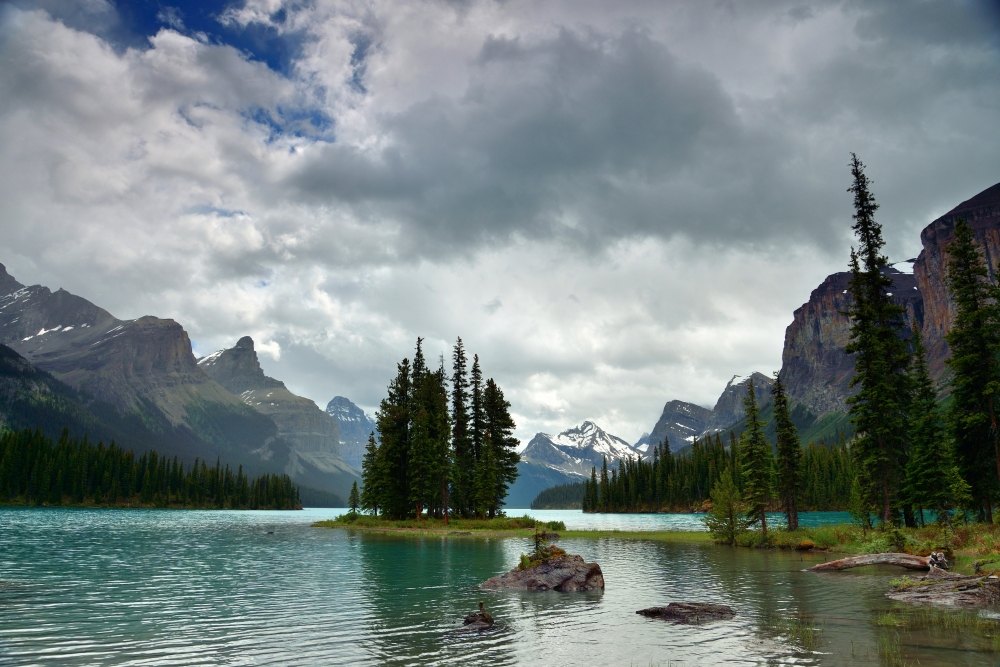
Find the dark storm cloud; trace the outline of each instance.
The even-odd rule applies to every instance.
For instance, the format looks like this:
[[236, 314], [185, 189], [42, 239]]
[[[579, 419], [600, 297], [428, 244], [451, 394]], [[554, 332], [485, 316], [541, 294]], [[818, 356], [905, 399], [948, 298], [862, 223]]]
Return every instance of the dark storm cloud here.
[[[794, 241], [827, 245], [843, 237], [845, 166], [850, 150], [858, 151], [876, 167], [884, 164], [882, 155], [931, 152], [939, 139], [929, 134], [928, 122], [949, 123], [941, 104], [970, 105], [973, 110], [998, 120], [995, 83], [1000, 73], [990, 38], [968, 8], [943, 3], [848, 5], [856, 48], [839, 48], [821, 62], [791, 69], [772, 94], [758, 99], [739, 99], [703, 66], [683, 61], [647, 30], [632, 28], [614, 35], [594, 28], [562, 28], [547, 39], [487, 36], [472, 64], [463, 95], [430, 94], [400, 111], [377, 118], [388, 140], [379, 150], [332, 144], [314, 152], [286, 182], [314, 201], [348, 203], [362, 217], [388, 218], [400, 225], [399, 254], [436, 257], [460, 247], [503, 242], [517, 235], [597, 248], [622, 237], [683, 235], [712, 244]], [[900, 219], [927, 209], [929, 195], [924, 183], [908, 187], [887, 177], [884, 194]], [[995, 165], [996, 139], [957, 138], [971, 150], [970, 161]], [[825, 145], [816, 147], [813, 133], [822, 133]], [[934, 164], [923, 167], [936, 178]]]

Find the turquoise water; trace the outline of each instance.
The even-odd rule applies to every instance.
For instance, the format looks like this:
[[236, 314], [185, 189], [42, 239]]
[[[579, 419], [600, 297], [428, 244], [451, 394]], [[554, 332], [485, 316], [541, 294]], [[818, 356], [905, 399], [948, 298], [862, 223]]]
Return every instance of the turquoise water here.
[[[883, 594], [895, 570], [816, 575], [799, 571], [819, 556], [634, 540], [563, 540], [562, 546], [602, 565], [608, 589], [602, 594], [488, 593], [475, 589], [479, 581], [512, 568], [529, 545], [521, 538], [409, 538], [310, 528], [310, 522], [339, 514], [339, 510], [270, 512], [0, 509], [0, 665], [773, 665], [878, 665], [877, 647], [886, 632], [872, 625], [873, 614], [890, 607]], [[739, 612], [733, 621], [683, 627], [637, 616], [635, 610], [676, 600], [723, 602]], [[904, 650], [923, 665], [994, 665], [993, 655], [968, 651], [969, 638], [902, 637]], [[496, 631], [480, 635], [454, 634], [482, 598], [498, 622]], [[775, 619], [793, 619], [824, 629], [813, 651], [775, 627]], [[570, 529], [613, 520], [614, 515], [583, 515], [578, 512], [531, 512], [540, 518], [564, 520]], [[675, 518], [618, 515], [622, 529], [635, 529], [634, 521], [689, 521], [689, 515]]]

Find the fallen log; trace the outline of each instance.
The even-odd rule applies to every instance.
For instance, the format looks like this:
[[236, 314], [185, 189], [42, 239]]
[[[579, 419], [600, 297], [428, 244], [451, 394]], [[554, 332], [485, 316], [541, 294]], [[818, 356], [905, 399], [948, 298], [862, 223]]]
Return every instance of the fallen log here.
[[941, 569], [947, 569], [948, 563], [943, 553], [933, 551], [928, 557], [902, 553], [883, 553], [849, 557], [820, 564], [808, 568], [804, 571], [838, 571], [862, 566], [883, 564], [892, 565], [914, 570], [929, 570], [933, 567]]

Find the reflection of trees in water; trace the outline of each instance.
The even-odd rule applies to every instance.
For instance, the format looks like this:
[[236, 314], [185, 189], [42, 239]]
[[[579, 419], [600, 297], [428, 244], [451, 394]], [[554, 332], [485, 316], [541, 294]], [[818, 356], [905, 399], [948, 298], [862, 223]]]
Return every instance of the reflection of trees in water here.
[[501, 541], [472, 538], [419, 538], [372, 534], [362, 534], [351, 537], [357, 541], [362, 576], [361, 589], [370, 609], [370, 626], [364, 634], [365, 648], [377, 664], [465, 663], [479, 661], [488, 653], [490, 665], [514, 664], [514, 657], [511, 651], [512, 633], [502, 629], [482, 634], [451, 634], [462, 626], [462, 618], [476, 608], [480, 598], [501, 625], [507, 616], [494, 602], [494, 598], [475, 588], [478, 583], [504, 569], [507, 559]]

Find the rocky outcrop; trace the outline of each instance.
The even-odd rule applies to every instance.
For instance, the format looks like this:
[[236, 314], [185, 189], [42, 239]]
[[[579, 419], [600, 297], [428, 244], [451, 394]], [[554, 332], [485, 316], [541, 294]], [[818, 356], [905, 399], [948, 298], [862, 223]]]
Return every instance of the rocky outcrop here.
[[[850, 384], [854, 367], [853, 357], [844, 352], [850, 336], [850, 319], [844, 314], [850, 303], [849, 284], [850, 272], [839, 272], [828, 277], [811, 294], [808, 302], [794, 312], [793, 321], [786, 329], [781, 374], [791, 400], [803, 404], [818, 415], [829, 412], [846, 410], [845, 400], [851, 393]], [[906, 309], [905, 319], [908, 329], [915, 320], [919, 327], [923, 320], [923, 308], [921, 294], [914, 275], [903, 273], [890, 267], [885, 271], [893, 280], [892, 295], [894, 301]]]
[[672, 621], [683, 624], [694, 624], [714, 620], [725, 620], [733, 618], [736, 613], [732, 608], [725, 605], [707, 603], [673, 602], [664, 607], [653, 607], [636, 611], [640, 615]]
[[604, 590], [605, 585], [602, 571], [597, 563], [586, 563], [582, 557], [577, 555], [564, 555], [522, 570], [517, 567], [505, 574], [494, 577], [482, 583], [481, 587], [487, 589], [503, 589], [541, 591], [549, 590], [566, 592]]
[[955, 225], [959, 218], [964, 218], [971, 226], [978, 242], [982, 245], [987, 266], [994, 278], [1000, 255], [1000, 183], [960, 204], [928, 225], [921, 233], [922, 250], [914, 265], [914, 276], [923, 300], [923, 320], [922, 333], [927, 349], [928, 362], [933, 377], [940, 377], [946, 370], [944, 361], [949, 355], [947, 343], [944, 337], [949, 330], [954, 317], [954, 306], [949, 296], [946, 280], [948, 262], [946, 248], [953, 238]]
[[343, 459], [356, 470], [360, 470], [363, 454], [368, 442], [369, 435], [377, 430], [375, 423], [366, 415], [364, 411], [347, 398], [340, 396], [336, 396], [328, 403], [325, 411], [338, 423], [340, 442], [340, 452]]

